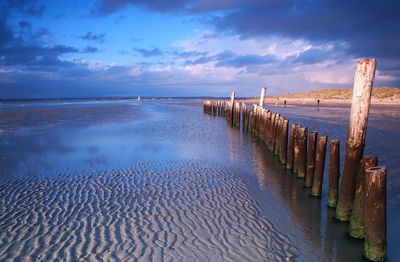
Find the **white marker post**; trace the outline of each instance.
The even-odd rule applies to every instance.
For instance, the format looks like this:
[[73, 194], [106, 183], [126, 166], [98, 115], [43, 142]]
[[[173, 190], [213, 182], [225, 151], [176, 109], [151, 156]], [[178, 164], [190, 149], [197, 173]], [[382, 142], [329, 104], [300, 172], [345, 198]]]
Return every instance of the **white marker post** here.
[[263, 107], [264, 105], [264, 100], [266, 92], [266, 88], [264, 86], [261, 90], [261, 94], [260, 99], [259, 106]]

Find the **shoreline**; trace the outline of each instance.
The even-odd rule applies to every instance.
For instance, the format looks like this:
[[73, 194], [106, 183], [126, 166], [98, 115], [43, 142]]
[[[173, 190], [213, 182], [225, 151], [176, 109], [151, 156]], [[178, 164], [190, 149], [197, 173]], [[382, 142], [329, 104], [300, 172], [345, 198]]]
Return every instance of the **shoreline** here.
[[[278, 99], [275, 97], [266, 97], [264, 101], [264, 105], [284, 106], [284, 102], [286, 99], [286, 105], [291, 106], [291, 105], [298, 106], [303, 106], [318, 107], [317, 99], [313, 98], [291, 98], [279, 97]], [[320, 99], [320, 103], [319, 106], [322, 107], [328, 106], [329, 107], [335, 106], [342, 107], [351, 107], [351, 99]], [[400, 101], [396, 100], [385, 100], [371, 99], [371, 108], [396, 108], [400, 109]], [[259, 98], [245, 98], [243, 99], [237, 99], [238, 102], [243, 102], [259, 104]]]

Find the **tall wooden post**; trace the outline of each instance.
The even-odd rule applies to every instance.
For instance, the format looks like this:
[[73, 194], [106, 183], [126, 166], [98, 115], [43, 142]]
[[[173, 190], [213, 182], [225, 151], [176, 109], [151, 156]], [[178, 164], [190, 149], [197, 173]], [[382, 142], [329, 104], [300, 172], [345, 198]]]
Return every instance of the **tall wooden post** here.
[[349, 126], [346, 150], [346, 154], [343, 175], [336, 213], [336, 219], [343, 221], [348, 221], [353, 206], [355, 186], [355, 178], [358, 165], [362, 157], [363, 153], [367, 128], [368, 119], [371, 96], [376, 67], [376, 59], [362, 59], [357, 62], [355, 72], [353, 92], [352, 103], [349, 122]]
[[230, 101], [233, 105], [235, 98], [235, 93], [236, 92], [232, 91], [231, 96], [231, 101]]
[[259, 106], [263, 107], [264, 105], [264, 100], [266, 92], [266, 88], [264, 86], [261, 90], [261, 94], [260, 99]]

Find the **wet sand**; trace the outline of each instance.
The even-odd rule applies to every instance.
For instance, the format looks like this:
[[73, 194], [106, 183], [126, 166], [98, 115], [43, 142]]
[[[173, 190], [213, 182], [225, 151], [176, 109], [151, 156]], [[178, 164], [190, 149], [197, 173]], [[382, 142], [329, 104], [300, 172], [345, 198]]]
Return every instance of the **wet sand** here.
[[[57, 259], [73, 261], [146, 261], [150, 260], [181, 261], [284, 261], [288, 258], [295, 261], [362, 261], [362, 242], [346, 237], [347, 226], [332, 219], [332, 210], [326, 207], [326, 187], [321, 199], [311, 198], [298, 179], [286, 172], [273, 155], [258, 141], [226, 125], [226, 120], [202, 114], [201, 101], [167, 101], [80, 103], [63, 104], [59, 103], [2, 105], [0, 109], [0, 159], [1, 163], [0, 190], [0, 260], [21, 261], [47, 261]], [[396, 152], [387, 149], [397, 147], [394, 130], [371, 127], [368, 132], [367, 153], [379, 153], [381, 164], [387, 165], [391, 173], [389, 189], [389, 257], [393, 262], [400, 256], [395, 246], [400, 240], [398, 236], [399, 228], [395, 223], [399, 214], [400, 182], [394, 175], [399, 173]], [[324, 124], [318, 119], [322, 116], [329, 120], [330, 111], [324, 113], [304, 107], [302, 115], [298, 108], [277, 108], [273, 111], [283, 110], [289, 118], [340, 138], [344, 136], [345, 117], [333, 119]], [[385, 137], [378, 144], [376, 137]]]

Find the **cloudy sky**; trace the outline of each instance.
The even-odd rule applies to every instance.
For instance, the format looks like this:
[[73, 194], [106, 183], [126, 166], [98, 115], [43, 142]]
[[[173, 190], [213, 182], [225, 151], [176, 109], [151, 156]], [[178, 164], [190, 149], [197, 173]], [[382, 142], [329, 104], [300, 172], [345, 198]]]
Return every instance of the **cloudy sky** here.
[[320, 88], [352, 86], [355, 60], [364, 57], [377, 57], [378, 65], [375, 86], [400, 87], [400, 1], [361, 0], [357, 1], [327, 0], [202, 0], [118, 0], [58, 1], [2, 0], [0, 4], [0, 98], [45, 98], [68, 97], [143, 96], [226, 96], [233, 89], [240, 96], [257, 96], [261, 86], [266, 86], [269, 94], [282, 94]]

